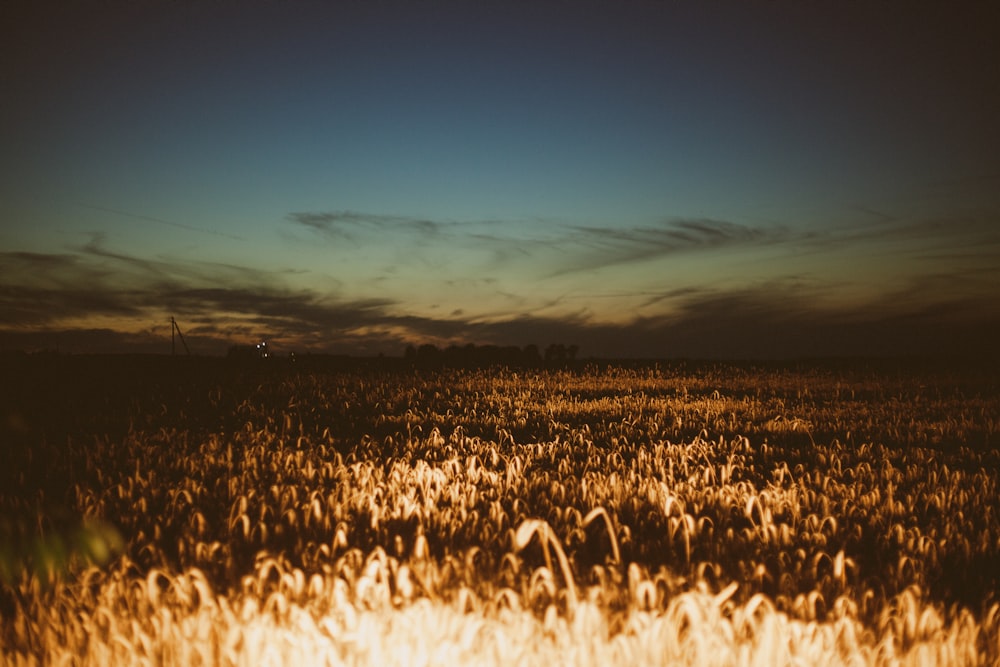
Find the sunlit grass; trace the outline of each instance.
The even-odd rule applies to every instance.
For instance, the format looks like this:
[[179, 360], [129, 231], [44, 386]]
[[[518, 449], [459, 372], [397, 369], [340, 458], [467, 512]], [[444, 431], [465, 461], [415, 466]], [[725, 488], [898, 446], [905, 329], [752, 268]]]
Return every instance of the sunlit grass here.
[[[4, 660], [6, 664], [321, 665], [537, 664], [594, 665], [617, 664], [844, 664], [982, 664], [979, 642], [984, 634], [996, 638], [996, 615], [983, 627], [967, 612], [947, 620], [912, 591], [903, 592], [886, 610], [878, 634], [860, 623], [845, 600], [825, 622], [805, 621], [778, 611], [764, 595], [756, 594], [744, 603], [733, 602], [736, 584], [713, 594], [702, 584], [672, 596], [657, 608], [647, 609], [648, 600], [634, 599], [613, 628], [600, 597], [608, 592], [596, 586], [566, 614], [549, 605], [541, 615], [521, 607], [519, 595], [502, 593], [486, 600], [465, 589], [452, 590], [450, 599], [412, 594], [407, 572], [392, 559], [368, 559], [355, 580], [328, 574], [308, 577], [300, 570], [277, 567], [277, 574], [259, 566], [249, 582], [239, 591], [217, 596], [199, 569], [171, 576], [155, 571], [143, 578], [124, 564], [110, 574], [83, 572], [80, 583], [51, 592], [17, 617], [8, 630], [15, 638], [5, 642]], [[642, 578], [630, 584], [639, 591], [654, 582]]]
[[70, 484], [64, 502], [90, 525], [117, 526], [117, 533], [85, 532], [59, 561], [44, 546], [60, 536], [47, 515], [52, 489], [11, 488], [0, 495], [4, 512], [43, 531], [19, 557], [5, 556], [0, 655], [2, 664], [353, 665], [421, 664], [978, 665], [1000, 660], [1000, 613], [993, 562], [1000, 562], [997, 453], [987, 445], [996, 432], [997, 394], [941, 381], [932, 392], [918, 382], [870, 375], [859, 381], [811, 371], [757, 373], [718, 366], [697, 377], [646, 369], [408, 373], [278, 373], [188, 388], [202, 397], [132, 396], [120, 416], [131, 426], [114, 437], [101, 416], [75, 415], [57, 468]]

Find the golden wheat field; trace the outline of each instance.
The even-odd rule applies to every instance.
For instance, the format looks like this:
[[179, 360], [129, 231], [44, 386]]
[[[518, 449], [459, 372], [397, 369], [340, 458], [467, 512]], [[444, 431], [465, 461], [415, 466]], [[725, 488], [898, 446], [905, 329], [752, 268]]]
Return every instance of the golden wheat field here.
[[0, 664], [19, 665], [983, 665], [1000, 663], [999, 385], [995, 367], [863, 362], [776, 364], [673, 363], [542, 368], [431, 369], [395, 363], [240, 363], [185, 359], [19, 358], [5, 362], [0, 499]]

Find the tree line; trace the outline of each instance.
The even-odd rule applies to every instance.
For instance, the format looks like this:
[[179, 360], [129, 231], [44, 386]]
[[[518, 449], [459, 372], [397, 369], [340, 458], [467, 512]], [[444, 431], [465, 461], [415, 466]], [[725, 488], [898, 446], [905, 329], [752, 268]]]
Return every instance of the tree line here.
[[562, 365], [575, 361], [579, 349], [577, 345], [568, 345], [560, 343], [552, 343], [542, 351], [536, 344], [530, 344], [523, 347], [469, 344], [462, 346], [456, 345], [440, 348], [432, 344], [408, 345], [405, 350], [404, 359], [418, 365], [469, 367], [500, 365], [512, 367], [531, 367], [547, 365]]

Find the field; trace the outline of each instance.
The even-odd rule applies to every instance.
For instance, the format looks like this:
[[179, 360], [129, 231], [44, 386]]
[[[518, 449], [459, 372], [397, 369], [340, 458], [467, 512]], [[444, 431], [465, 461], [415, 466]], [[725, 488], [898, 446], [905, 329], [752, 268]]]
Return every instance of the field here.
[[222, 360], [54, 357], [4, 359], [0, 472], [0, 665], [50, 665], [979, 665], [1000, 663], [1000, 454], [1000, 377], [995, 366], [856, 361], [851, 363], [575, 365], [571, 368], [414, 369], [397, 361], [228, 363]]

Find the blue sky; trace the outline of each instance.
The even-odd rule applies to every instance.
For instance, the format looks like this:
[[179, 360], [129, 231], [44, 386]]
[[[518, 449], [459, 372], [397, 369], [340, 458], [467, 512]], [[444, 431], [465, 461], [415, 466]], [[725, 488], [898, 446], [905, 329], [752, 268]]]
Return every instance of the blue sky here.
[[994, 14], [980, 4], [648, 2], [602, 3], [356, 2], [69, 3], [48, 7], [17, 1], [4, 8], [0, 134], [0, 348], [78, 351], [168, 351], [171, 316], [175, 316], [197, 352], [220, 355], [231, 344], [266, 338], [282, 350], [400, 354], [407, 343], [577, 344], [583, 356], [785, 356], [978, 351], [1000, 321], [1000, 51]]

